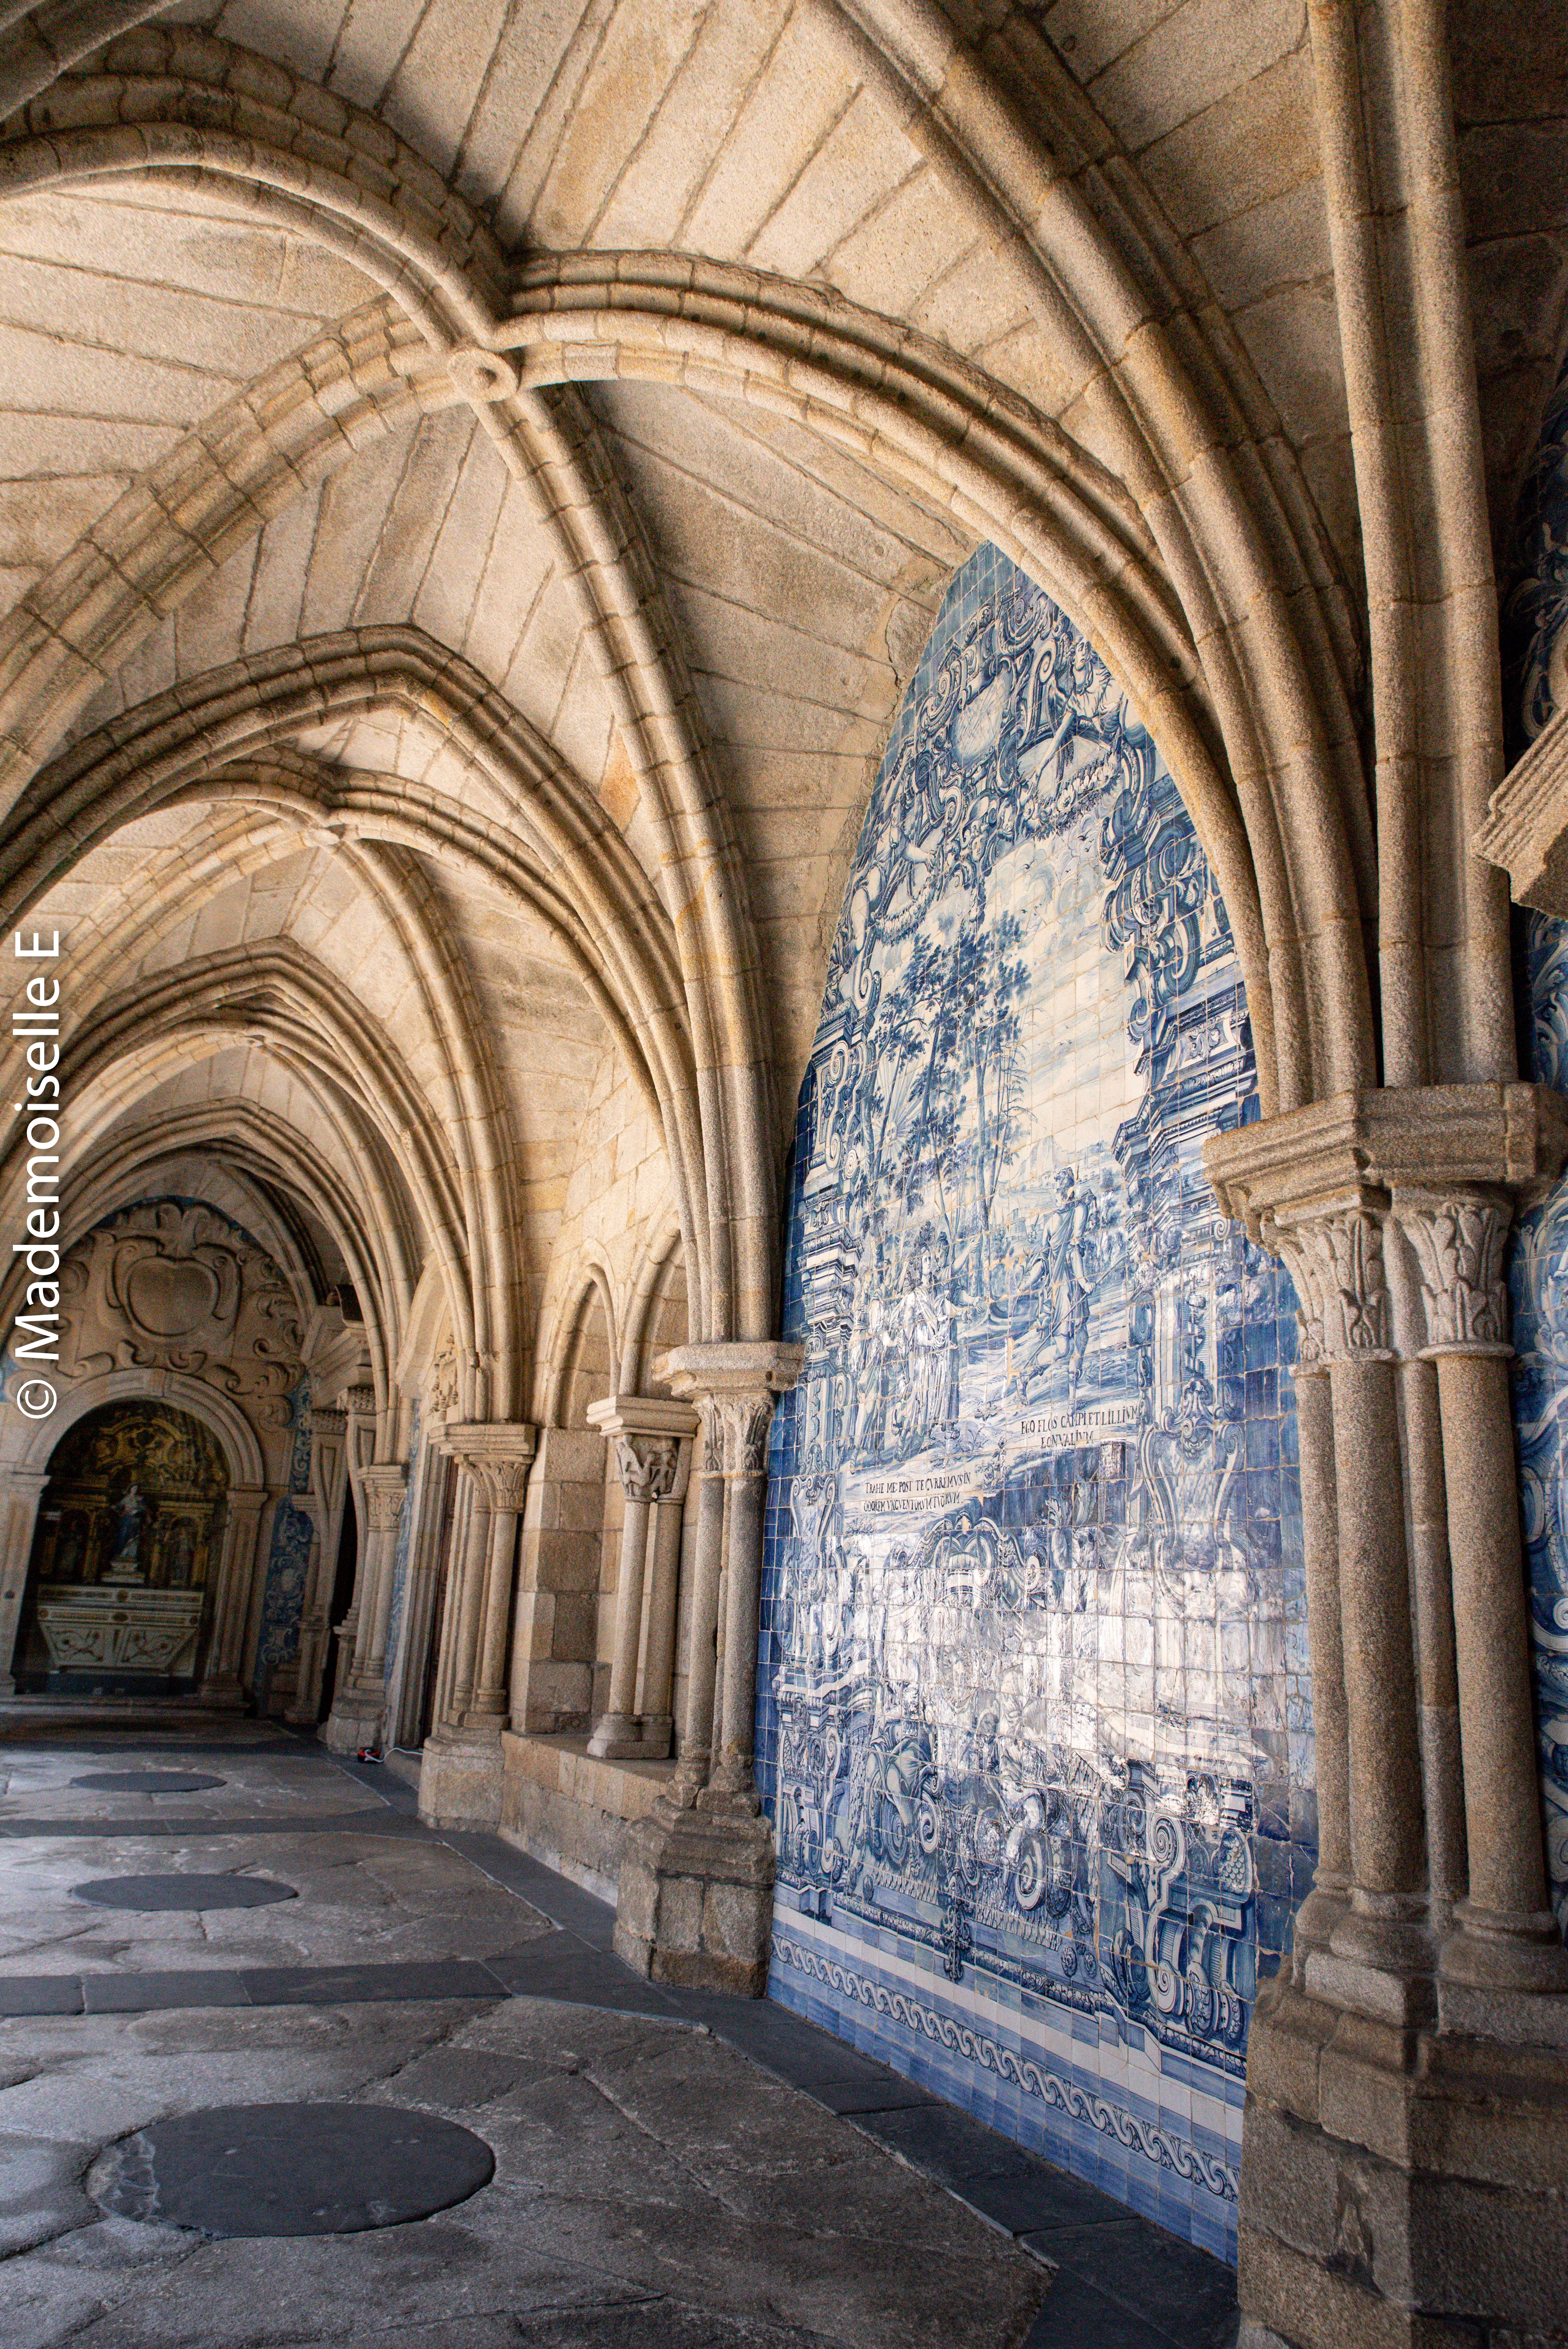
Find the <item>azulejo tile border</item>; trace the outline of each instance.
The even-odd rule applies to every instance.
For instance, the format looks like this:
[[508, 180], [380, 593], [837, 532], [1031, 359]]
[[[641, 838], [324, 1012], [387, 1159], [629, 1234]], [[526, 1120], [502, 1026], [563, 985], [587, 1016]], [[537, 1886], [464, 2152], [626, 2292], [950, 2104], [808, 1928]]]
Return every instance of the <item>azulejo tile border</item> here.
[[787, 1933], [775, 1930], [772, 1948], [777, 1961], [941, 2047], [1104, 2136], [1113, 2137], [1121, 2147], [1233, 2205], [1238, 2198], [1237, 2170], [1168, 2128], [1149, 2122], [1124, 2106], [1059, 2076], [1039, 2060], [1005, 2045], [983, 2028], [944, 2013], [909, 1992], [892, 1987], [829, 1955], [810, 1950]]

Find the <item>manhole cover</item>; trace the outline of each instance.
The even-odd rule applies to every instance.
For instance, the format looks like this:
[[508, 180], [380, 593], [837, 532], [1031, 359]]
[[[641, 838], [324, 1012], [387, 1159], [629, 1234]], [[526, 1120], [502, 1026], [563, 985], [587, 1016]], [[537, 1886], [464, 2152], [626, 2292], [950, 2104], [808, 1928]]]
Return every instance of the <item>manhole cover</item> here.
[[157, 2123], [108, 2149], [88, 2181], [97, 2201], [112, 2214], [181, 2227], [218, 2237], [298, 2237], [363, 2231], [418, 2220], [469, 2198], [494, 2175], [493, 2151], [480, 2137], [450, 2121], [392, 2106], [326, 2104], [266, 2104], [211, 2108]]
[[294, 1888], [272, 1879], [228, 1874], [169, 1873], [131, 1876], [88, 1881], [71, 1888], [75, 1898], [97, 1906], [135, 1911], [197, 1911], [262, 1907], [298, 1897]]
[[133, 1794], [181, 1794], [216, 1788], [227, 1783], [222, 1777], [205, 1774], [146, 1770], [91, 1772], [74, 1777], [71, 1785], [90, 1790]]

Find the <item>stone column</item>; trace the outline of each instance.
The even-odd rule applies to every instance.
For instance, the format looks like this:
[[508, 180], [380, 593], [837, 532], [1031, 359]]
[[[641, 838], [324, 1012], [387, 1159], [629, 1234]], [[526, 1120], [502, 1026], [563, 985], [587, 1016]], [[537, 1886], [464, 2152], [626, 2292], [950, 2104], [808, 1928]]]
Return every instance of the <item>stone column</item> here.
[[676, 1784], [683, 1805], [692, 1804], [710, 1775], [714, 1736], [718, 1628], [725, 1526], [724, 1431], [717, 1403], [705, 1396], [697, 1402], [701, 1467], [696, 1531], [685, 1715]]
[[1420, 2001], [1415, 1979], [1429, 1973], [1433, 1955], [1427, 1920], [1423, 1804], [1391, 1311], [1383, 1263], [1384, 1195], [1361, 1186], [1292, 1222], [1294, 1233], [1310, 1265], [1309, 1280], [1322, 1305], [1322, 1349], [1328, 1362], [1335, 1444], [1340, 1620], [1349, 1751], [1350, 1906], [1330, 1932], [1328, 1952], [1309, 1956], [1306, 1984], [1394, 2023], [1411, 2020]]
[[239, 1672], [252, 1588], [257, 1566], [257, 1544], [261, 1515], [269, 1496], [266, 1486], [232, 1484], [227, 1495], [226, 1518], [213, 1599], [212, 1629], [200, 1692], [210, 1704], [238, 1705], [244, 1700]]
[[[590, 1738], [589, 1752], [606, 1758], [644, 1758], [647, 1749], [643, 1721], [635, 1710], [651, 1517], [675, 1491], [681, 1467], [681, 1444], [695, 1430], [696, 1417], [688, 1405], [653, 1398], [614, 1395], [589, 1406], [587, 1417], [609, 1440], [625, 1500], [607, 1707]], [[672, 1620], [659, 1627], [658, 1636], [665, 1652], [664, 1751], [668, 1747], [667, 1704], [674, 1638], [674, 1581], [664, 1599]]]
[[766, 1387], [724, 1397], [720, 1405], [725, 1433], [726, 1526], [725, 1566], [727, 1583], [724, 1624], [722, 1708], [713, 1768], [706, 1800], [732, 1799], [758, 1807], [753, 1772], [757, 1656], [769, 1435], [776, 1402], [776, 1392]]
[[346, 1414], [338, 1410], [313, 1409], [308, 1416], [311, 1434], [310, 1494], [299, 1500], [313, 1520], [315, 1537], [303, 1609], [294, 1695], [284, 1718], [294, 1725], [314, 1725], [317, 1719], [331, 1628], [329, 1620], [346, 1488], [344, 1453], [347, 1424]]
[[1505, 2037], [1568, 2036], [1568, 2001], [1560, 2023], [1542, 2015], [1534, 2001], [1568, 1991], [1568, 1956], [1548, 1903], [1538, 1759], [1532, 1713], [1529, 1630], [1509, 1386], [1508, 1308], [1501, 1261], [1513, 1206], [1506, 1192], [1477, 1190], [1443, 1196], [1403, 1191], [1399, 1209], [1420, 1268], [1430, 1340], [1424, 1358], [1436, 1365], [1446, 1479], [1469, 1883], [1440, 1958], [1445, 2022]]
[[[656, 1979], [759, 1997], [767, 1981], [774, 1867], [772, 1838], [754, 1786], [752, 1755], [767, 1434], [776, 1395], [798, 1378], [803, 1350], [773, 1342], [690, 1345], [662, 1358], [656, 1374], [684, 1398], [707, 1404], [724, 1441], [720, 1547], [725, 1584], [722, 1678], [712, 1775], [696, 1792], [693, 1755], [655, 1807], [627, 1835], [620, 1878], [614, 1947], [626, 1963]], [[688, 1720], [697, 1744], [706, 1692], [698, 1667], [720, 1562], [715, 1554], [711, 1472], [706, 1476], [699, 1535]]]
[[425, 1745], [419, 1792], [420, 1815], [431, 1823], [497, 1825], [500, 1815], [502, 1772], [501, 1740], [509, 1702], [507, 1679], [518, 1521], [523, 1506], [537, 1432], [526, 1423], [449, 1423], [441, 1441], [460, 1464], [472, 1488], [454, 1603], [448, 1606], [453, 1649], [449, 1679], [444, 1659], [440, 1671], [448, 1691], [438, 1727]]
[[397, 1534], [407, 1489], [407, 1469], [403, 1464], [383, 1463], [368, 1466], [362, 1477], [372, 1538], [377, 1550], [365, 1648], [364, 1684], [385, 1698], [387, 1648], [394, 1582]]
[[640, 1702], [644, 1759], [668, 1759], [673, 1740], [672, 1694], [675, 1668], [680, 1559], [684, 1527], [684, 1505], [690, 1470], [692, 1446], [689, 1437], [678, 1445], [675, 1478], [668, 1490], [655, 1496], [652, 1542], [652, 1586], [648, 1600]]
[[0, 1696], [15, 1692], [14, 1655], [21, 1606], [26, 1581], [41, 1497], [50, 1477], [47, 1468], [36, 1470], [0, 1469]]

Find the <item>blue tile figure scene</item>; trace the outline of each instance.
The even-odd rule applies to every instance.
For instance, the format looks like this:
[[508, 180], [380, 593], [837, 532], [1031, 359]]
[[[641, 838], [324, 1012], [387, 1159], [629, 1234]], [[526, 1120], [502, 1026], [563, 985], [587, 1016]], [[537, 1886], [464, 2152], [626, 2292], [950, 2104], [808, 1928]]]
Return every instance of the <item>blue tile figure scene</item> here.
[[1156, 747], [1090, 645], [1003, 555], [986, 546], [954, 578], [882, 761], [851, 879], [799, 1113], [788, 1228], [785, 1334], [805, 1342], [806, 1369], [775, 1421], [759, 1673], [758, 1771], [779, 1855], [769, 1992], [1199, 2242], [1233, 2254], [1243, 2065], [1257, 1980], [1276, 1966], [1315, 1855], [1313, 1748], [1291, 1381], [1295, 1304], [1287, 1277], [1220, 1215], [1201, 1167], [1204, 1137], [1258, 1113], [1244, 988], [1224, 909], [1192, 825]]
[[[1549, 1874], [1555, 1912], [1568, 1933], [1568, 1529], [1564, 1477], [1568, 1465], [1568, 1184], [1565, 1179], [1545, 1202], [1521, 1216], [1514, 1235], [1510, 1268], [1515, 1350], [1515, 1406], [1521, 1460], [1522, 1526], [1529, 1582]], [[1548, 403], [1522, 516], [1522, 552], [1525, 571], [1508, 605], [1511, 666], [1518, 688], [1511, 715], [1520, 743], [1532, 740], [1568, 698], [1568, 372], [1566, 367]], [[1521, 1025], [1521, 1065], [1537, 1081], [1568, 1093], [1568, 925], [1534, 910], [1522, 912], [1526, 1001]]]

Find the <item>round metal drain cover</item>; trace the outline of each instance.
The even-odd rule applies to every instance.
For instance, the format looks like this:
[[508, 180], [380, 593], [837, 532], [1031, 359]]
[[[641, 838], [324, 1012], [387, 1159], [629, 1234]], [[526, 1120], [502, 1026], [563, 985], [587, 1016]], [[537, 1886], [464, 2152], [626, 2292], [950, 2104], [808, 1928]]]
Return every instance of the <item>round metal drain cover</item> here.
[[266, 2104], [216, 2107], [159, 2122], [110, 2147], [88, 2180], [98, 2204], [115, 2215], [193, 2230], [217, 2238], [299, 2237], [363, 2231], [418, 2220], [469, 2198], [494, 2175], [493, 2151], [480, 2137], [450, 2121], [393, 2106], [327, 2104]]
[[273, 1879], [235, 1875], [189, 1872], [129, 1876], [88, 1881], [71, 1888], [75, 1898], [95, 1905], [132, 1911], [192, 1911], [255, 1908], [298, 1898], [295, 1888]]
[[216, 1788], [227, 1783], [222, 1777], [206, 1774], [146, 1770], [91, 1772], [72, 1779], [71, 1785], [90, 1790], [133, 1794], [181, 1794]]

